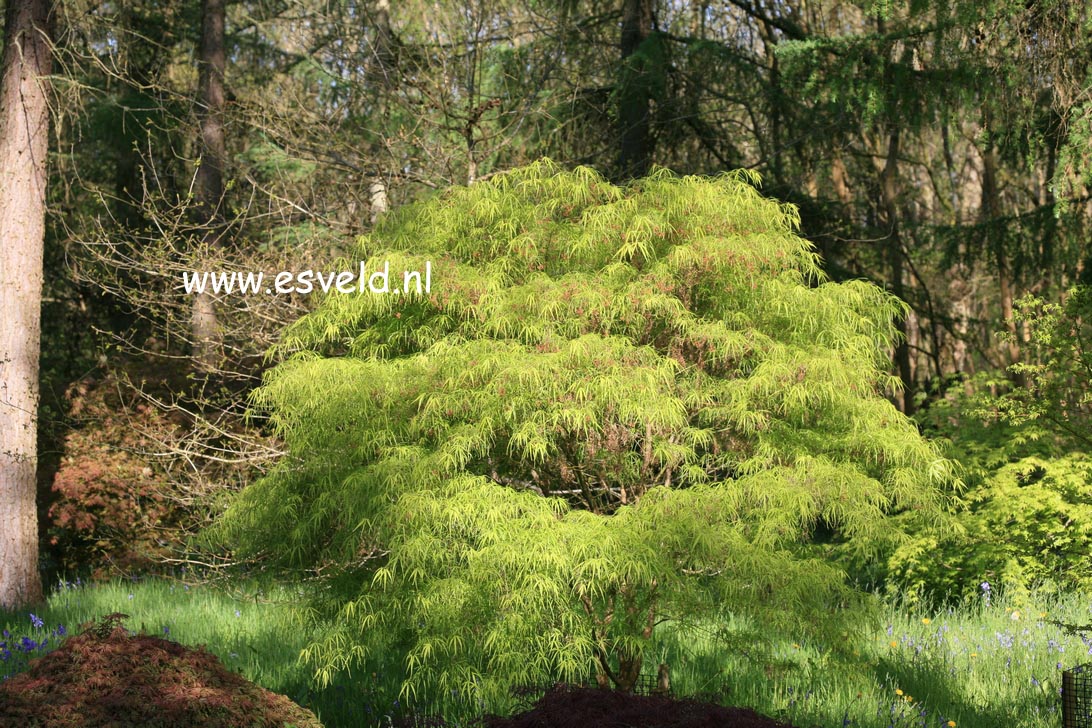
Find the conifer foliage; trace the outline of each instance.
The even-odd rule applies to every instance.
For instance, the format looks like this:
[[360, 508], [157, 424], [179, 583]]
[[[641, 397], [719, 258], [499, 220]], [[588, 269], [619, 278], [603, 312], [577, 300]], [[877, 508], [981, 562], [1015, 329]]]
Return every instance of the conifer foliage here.
[[316, 569], [332, 577], [331, 602], [343, 628], [304, 652], [323, 679], [362, 660], [403, 655], [407, 691], [489, 700], [513, 684], [582, 679], [593, 669], [601, 682], [632, 689], [660, 622], [732, 614], [779, 625], [833, 624], [831, 615], [855, 600], [841, 573], [816, 547], [816, 534], [868, 549], [899, 532], [891, 525], [910, 516], [937, 517], [940, 487], [952, 479], [950, 466], [882, 394], [895, 383], [885, 370], [902, 304], [872, 284], [826, 282], [809, 243], [796, 235], [796, 210], [760, 196], [753, 173], [679, 178], [662, 169], [620, 188], [585, 167], [567, 171], [546, 160], [393, 212], [358, 247], [369, 271], [389, 261], [392, 287], [401, 287], [400, 271], [432, 269], [428, 294], [333, 294], [286, 332], [256, 404], [269, 411], [291, 454], [274, 473], [243, 490], [220, 527], [242, 552], [272, 554], [289, 568]]

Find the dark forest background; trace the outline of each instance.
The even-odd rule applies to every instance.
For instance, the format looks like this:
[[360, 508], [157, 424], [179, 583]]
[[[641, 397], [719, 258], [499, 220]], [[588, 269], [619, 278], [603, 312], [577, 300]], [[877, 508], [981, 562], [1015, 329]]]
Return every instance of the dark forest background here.
[[[1045, 305], [1066, 303], [1069, 290], [1092, 275], [1088, 238], [1092, 199], [1089, 7], [1058, 0], [864, 2], [736, 0], [724, 2], [468, 0], [464, 2], [144, 0], [71, 0], [54, 6], [55, 42], [42, 342], [39, 495], [44, 567], [49, 571], [124, 571], [197, 559], [188, 537], [220, 512], [223, 496], [262, 473], [283, 453], [259, 417], [248, 417], [246, 394], [261, 381], [266, 352], [284, 326], [315, 305], [305, 296], [186, 296], [181, 290], [183, 271], [328, 270], [381, 215], [453, 185], [468, 185], [545, 156], [566, 167], [589, 165], [619, 183], [661, 166], [680, 174], [710, 175], [743, 167], [761, 174], [763, 194], [798, 205], [802, 235], [813, 243], [833, 280], [871, 280], [909, 304], [890, 363], [902, 386], [889, 394], [900, 409], [936, 432], [967, 431], [970, 397], [1036, 391], [1033, 367], [1055, 350], [1033, 331]], [[1081, 443], [1079, 391], [1054, 419], [1057, 436]], [[1029, 412], [995, 403], [991, 414], [1026, 423]], [[1013, 442], [995, 427], [995, 443]]]

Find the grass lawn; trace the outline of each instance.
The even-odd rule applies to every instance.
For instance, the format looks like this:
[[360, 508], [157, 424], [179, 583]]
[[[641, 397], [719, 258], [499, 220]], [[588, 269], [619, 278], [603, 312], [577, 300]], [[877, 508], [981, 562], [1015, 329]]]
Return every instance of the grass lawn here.
[[[1054, 598], [1033, 594], [1024, 598], [981, 598], [956, 609], [930, 613], [888, 602], [882, 624], [873, 634], [851, 637], [850, 658], [839, 660], [815, 645], [774, 638], [764, 650], [728, 649], [731, 630], [696, 630], [683, 633], [664, 628], [650, 666], [664, 659], [671, 666], [673, 687], [678, 694], [721, 692], [727, 702], [788, 720], [803, 728], [890, 727], [1031, 728], [1059, 724], [1061, 669], [1092, 660], [1092, 642], [1065, 633], [1054, 621], [1072, 624], [1092, 623], [1092, 600], [1078, 594]], [[384, 724], [383, 715], [397, 709], [398, 664], [377, 672], [353, 672], [322, 692], [309, 687], [310, 672], [296, 660], [300, 650], [323, 626], [307, 624], [296, 607], [303, 593], [286, 585], [262, 591], [257, 584], [236, 584], [230, 588], [160, 579], [60, 586], [43, 605], [20, 613], [1, 613], [0, 677], [20, 671], [33, 656], [51, 648], [82, 624], [112, 612], [128, 613], [127, 627], [192, 645], [204, 645], [234, 671], [315, 711], [329, 728]]]

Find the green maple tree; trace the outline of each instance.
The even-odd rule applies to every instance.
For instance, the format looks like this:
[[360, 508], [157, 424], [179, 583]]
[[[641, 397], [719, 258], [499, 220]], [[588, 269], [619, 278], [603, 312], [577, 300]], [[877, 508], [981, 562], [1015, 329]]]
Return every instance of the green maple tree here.
[[338, 612], [340, 628], [304, 651], [322, 678], [381, 653], [405, 655], [405, 691], [492, 699], [514, 684], [581, 678], [595, 669], [601, 682], [632, 689], [659, 623], [735, 614], [766, 624], [832, 629], [844, 607], [861, 601], [816, 543], [816, 534], [867, 550], [899, 535], [891, 514], [938, 518], [941, 486], [952, 479], [950, 464], [882, 394], [895, 384], [887, 369], [901, 303], [870, 283], [826, 283], [810, 244], [796, 235], [796, 209], [760, 196], [751, 173], [679, 178], [663, 170], [619, 188], [586, 167], [567, 172], [544, 160], [395, 212], [359, 244], [368, 269], [432, 270], [432, 292], [406, 295], [334, 294], [287, 331], [256, 404], [269, 410], [291, 453], [276, 471], [243, 491], [220, 527], [242, 552], [271, 554], [292, 569], [318, 569], [332, 580], [325, 604]]

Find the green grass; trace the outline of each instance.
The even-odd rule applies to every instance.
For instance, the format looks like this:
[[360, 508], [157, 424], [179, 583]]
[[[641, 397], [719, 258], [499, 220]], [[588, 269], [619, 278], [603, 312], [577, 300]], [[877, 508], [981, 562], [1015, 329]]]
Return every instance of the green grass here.
[[1054, 622], [1083, 625], [1092, 622], [1091, 600], [1079, 594], [1056, 598], [1033, 594], [1020, 599], [973, 600], [960, 607], [934, 611], [905, 608], [895, 600], [884, 605], [882, 626], [872, 633], [849, 638], [848, 655], [840, 659], [818, 645], [779, 640], [763, 652], [746, 655], [727, 649], [723, 638], [712, 630], [663, 635], [663, 656], [672, 666], [673, 687], [680, 693], [715, 691], [723, 685], [726, 702], [790, 721], [803, 728], [852, 726], [861, 728], [944, 727], [952, 720], [960, 728], [1038, 728], [1061, 724], [1059, 692], [1062, 670], [1092, 660], [1092, 647], [1079, 636], [1068, 634]]
[[[995, 598], [989, 606], [981, 598], [954, 609], [928, 612], [891, 602], [885, 606], [882, 625], [873, 633], [851, 638], [847, 656], [839, 659], [815, 644], [792, 642], [789, 636], [770, 640], [767, 648], [755, 651], [738, 642], [730, 648], [731, 630], [662, 630], [658, 653], [649, 656], [651, 665], [663, 660], [671, 664], [672, 684], [678, 694], [723, 691], [726, 702], [788, 720], [802, 728], [856, 726], [863, 728], [944, 727], [950, 719], [961, 728], [1036, 728], [1059, 724], [1061, 669], [1092, 660], [1089, 644], [1052, 623], [1086, 624], [1092, 621], [1092, 602], [1081, 594], [1056, 598], [1033, 594], [1022, 599]], [[385, 675], [353, 673], [322, 692], [309, 687], [310, 672], [296, 660], [302, 646], [321, 633], [322, 625], [306, 625], [296, 608], [305, 593], [284, 585], [262, 592], [256, 584], [236, 584], [229, 588], [150, 578], [139, 582], [117, 581], [56, 589], [44, 605], [18, 613], [0, 612], [0, 625], [13, 635], [5, 639], [10, 649], [23, 636], [55, 645], [58, 625], [73, 634], [79, 626], [116, 610], [128, 614], [127, 627], [194, 645], [203, 644], [233, 670], [314, 710], [328, 727], [373, 725], [392, 708], [398, 690], [396, 669]], [[8, 659], [0, 661], [0, 676], [24, 669], [26, 657], [16, 648]], [[31, 626], [30, 612], [43, 621], [41, 629]]]
[[[26, 659], [42, 653], [37, 649], [26, 655], [15, 646], [23, 635], [37, 642], [48, 640], [47, 651], [59, 642], [54, 632], [62, 625], [68, 634], [75, 634], [83, 623], [99, 620], [103, 615], [118, 611], [130, 616], [124, 624], [130, 629], [161, 636], [189, 645], [203, 645], [233, 671], [270, 690], [284, 694], [315, 712], [328, 728], [363, 725], [372, 722], [360, 718], [389, 712], [398, 690], [397, 682], [380, 675], [347, 675], [325, 691], [311, 689], [309, 669], [298, 662], [298, 654], [319, 628], [306, 625], [296, 607], [304, 595], [301, 590], [281, 586], [263, 592], [257, 584], [234, 584], [230, 589], [209, 585], [191, 585], [169, 579], [149, 579], [137, 581], [114, 581], [57, 588], [43, 605], [16, 613], [0, 611], [0, 628], [7, 629], [12, 637], [0, 639], [8, 643], [10, 655], [5, 661], [0, 650], [0, 677], [25, 669]], [[35, 630], [31, 622], [30, 613], [42, 620], [43, 626]]]

